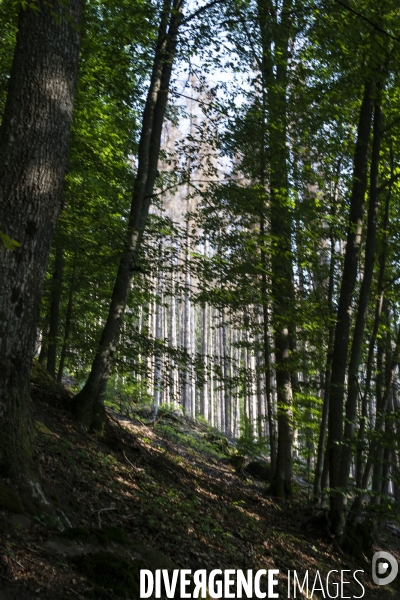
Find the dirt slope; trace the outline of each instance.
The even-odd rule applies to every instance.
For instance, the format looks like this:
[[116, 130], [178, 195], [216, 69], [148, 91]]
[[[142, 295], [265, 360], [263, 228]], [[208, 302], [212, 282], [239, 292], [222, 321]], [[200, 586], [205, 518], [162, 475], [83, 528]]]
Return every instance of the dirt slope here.
[[[312, 581], [318, 569], [323, 580], [331, 569], [365, 569], [361, 577], [367, 599], [399, 598], [399, 578], [390, 586], [372, 586], [369, 562], [353, 559], [337, 550], [326, 534], [322, 521], [308, 504], [305, 491], [299, 486], [291, 503], [279, 502], [267, 496], [265, 484], [252, 479], [238, 477], [223, 451], [225, 447], [211, 436], [206, 426], [175, 414], [161, 414], [155, 425], [145, 411], [136, 411], [131, 421], [110, 411], [105, 438], [100, 440], [79, 430], [68, 411], [68, 396], [59, 388], [49, 388], [43, 380], [32, 392], [37, 434], [37, 457], [45, 494], [54, 509], [47, 514], [33, 514], [19, 502], [6, 481], [0, 480], [0, 600], [62, 600], [68, 598], [139, 598], [137, 581], [139, 568], [236, 569], [280, 569], [278, 592], [281, 598], [288, 598], [285, 573], [295, 570], [302, 576], [308, 568]], [[400, 562], [399, 538], [386, 528], [374, 548], [392, 552]], [[348, 597], [360, 596], [361, 588], [352, 580], [345, 588]], [[315, 591], [313, 598], [324, 598], [323, 591]]]

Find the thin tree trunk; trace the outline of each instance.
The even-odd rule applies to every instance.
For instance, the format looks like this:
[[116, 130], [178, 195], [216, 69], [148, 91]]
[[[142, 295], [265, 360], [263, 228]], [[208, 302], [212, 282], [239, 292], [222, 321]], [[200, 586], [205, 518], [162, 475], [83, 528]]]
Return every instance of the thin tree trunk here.
[[62, 284], [64, 265], [64, 258], [62, 249], [59, 245], [56, 250], [54, 270], [52, 285], [52, 289], [50, 311], [50, 323], [48, 343], [47, 364], [47, 370], [51, 376], [55, 379], [56, 373], [57, 348], [58, 342], [59, 319], [60, 299], [61, 301]]
[[341, 522], [345, 517], [347, 509], [347, 494], [349, 475], [353, 452], [353, 441], [356, 423], [357, 411], [357, 400], [359, 391], [358, 376], [364, 332], [367, 315], [370, 291], [374, 269], [375, 261], [376, 236], [379, 195], [378, 178], [380, 155], [381, 131], [381, 115], [380, 98], [378, 98], [375, 105], [373, 136], [371, 164], [370, 186], [367, 233], [364, 266], [364, 274], [360, 291], [357, 314], [353, 336], [348, 376], [348, 395], [346, 405], [346, 412], [343, 441], [342, 443], [338, 484], [342, 492], [336, 496], [335, 509], [341, 516]]
[[[384, 235], [381, 253], [380, 253], [377, 297], [372, 334], [369, 344], [369, 348], [367, 362], [367, 369], [364, 393], [362, 399], [362, 414], [357, 443], [357, 480], [356, 485], [357, 489], [361, 489], [362, 485], [364, 458], [365, 432], [366, 431], [368, 415], [368, 399], [369, 401], [373, 364], [373, 358], [376, 340], [383, 306], [384, 294], [384, 277], [386, 265], [386, 260], [388, 248], [388, 238], [387, 233], [389, 221], [389, 209], [392, 190], [390, 186], [386, 199], [382, 228]], [[393, 171], [393, 160], [392, 162], [392, 173]]]
[[200, 404], [200, 411], [202, 415], [206, 419], [208, 419], [208, 321], [208, 306], [205, 302], [202, 308], [202, 352], [201, 356], [203, 373], [203, 380], [201, 389]]
[[163, 296], [163, 282], [161, 264], [162, 266], [162, 244], [160, 241], [159, 248], [159, 261], [157, 273], [156, 298], [155, 303], [155, 324], [154, 347], [154, 419], [157, 417], [158, 409], [161, 403], [162, 393], [162, 320]]
[[231, 397], [230, 390], [230, 364], [228, 352], [227, 333], [227, 329], [224, 309], [222, 309], [221, 316], [222, 349], [223, 355], [223, 371], [224, 393], [224, 404], [225, 422], [225, 426], [224, 430], [227, 436], [231, 434], [230, 422], [231, 418], [231, 410], [230, 401]]
[[212, 306], [210, 306], [209, 325], [209, 331], [208, 335], [209, 345], [209, 354], [210, 358], [209, 365], [209, 383], [208, 387], [209, 393], [209, 421], [212, 428], [215, 424], [215, 404], [214, 381], [214, 371], [213, 367], [214, 363], [214, 354], [215, 350], [214, 339], [214, 334], [212, 322], [213, 318], [214, 310]]
[[329, 459], [330, 486], [333, 491], [331, 498], [331, 516], [332, 532], [341, 540], [343, 533], [345, 516], [341, 508], [340, 492], [336, 491], [339, 484], [341, 451], [341, 446], [343, 434], [343, 409], [345, 378], [350, 329], [350, 312], [356, 279], [361, 242], [362, 225], [364, 210], [364, 201], [367, 179], [368, 152], [373, 104], [373, 96], [374, 86], [370, 81], [365, 84], [359, 120], [354, 161], [353, 186], [352, 190], [349, 223], [344, 263], [338, 308], [332, 359], [332, 370], [329, 395], [329, 429], [327, 446]]
[[58, 372], [57, 377], [57, 382], [61, 384], [63, 375], [64, 367], [67, 351], [72, 319], [73, 298], [76, 274], [77, 257], [77, 253], [75, 251], [74, 258], [73, 267], [69, 290], [64, 332], [64, 337], [62, 346], [60, 359]]
[[[171, 282], [170, 311], [170, 325], [169, 340], [171, 349], [175, 352], [177, 348], [176, 329], [176, 321], [177, 317], [176, 312], [176, 305], [174, 277], [174, 273], [172, 269]], [[176, 407], [177, 403], [178, 394], [177, 377], [175, 359], [173, 355], [170, 360], [170, 395], [171, 401]]]
[[271, 289], [275, 338], [275, 356], [278, 412], [278, 442], [276, 468], [271, 487], [271, 491], [278, 497], [291, 497], [292, 461], [292, 401], [293, 401], [289, 358], [290, 354], [290, 337], [293, 330], [294, 295], [292, 265], [292, 218], [288, 193], [287, 101], [289, 40], [291, 36], [291, 20], [292, 4], [291, 0], [284, 0], [280, 13], [280, 20], [278, 24], [275, 9], [271, 0], [258, 0], [258, 17], [261, 33], [263, 52], [263, 85], [265, 92], [267, 109], [269, 114], [268, 125], [270, 188], [270, 229], [272, 238], [279, 241], [279, 252], [276, 247], [271, 255], [272, 284]]
[[105, 423], [106, 416], [103, 402], [114, 354], [117, 344], [133, 275], [137, 269], [136, 261], [148, 215], [150, 204], [153, 196], [159, 156], [162, 128], [167, 102], [173, 63], [176, 52], [178, 30], [182, 15], [183, 0], [164, 0], [160, 23], [152, 75], [144, 112], [138, 155], [138, 169], [133, 194], [129, 219], [126, 244], [121, 257], [116, 278], [108, 316], [88, 379], [84, 387], [74, 399], [72, 408], [82, 427], [102, 433]]

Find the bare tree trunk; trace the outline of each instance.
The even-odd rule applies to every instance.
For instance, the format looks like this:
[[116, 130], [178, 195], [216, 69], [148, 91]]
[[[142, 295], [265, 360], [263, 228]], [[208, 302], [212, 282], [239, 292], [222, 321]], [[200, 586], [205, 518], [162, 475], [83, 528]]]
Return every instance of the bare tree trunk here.
[[[362, 412], [357, 444], [357, 478], [356, 485], [357, 489], [361, 489], [362, 485], [364, 462], [365, 431], [367, 427], [368, 409], [373, 366], [373, 358], [376, 340], [383, 306], [384, 294], [384, 277], [386, 266], [386, 261], [388, 246], [388, 238], [387, 234], [389, 219], [389, 208], [392, 190], [390, 186], [385, 203], [385, 208], [382, 226], [384, 234], [383, 242], [379, 260], [378, 287], [372, 335], [369, 344], [367, 363], [367, 369], [364, 393], [362, 400]], [[391, 175], [393, 175], [393, 159], [392, 162], [392, 171]], [[371, 421], [371, 428], [375, 427]]]
[[[169, 338], [170, 346], [174, 352], [177, 348], [176, 323], [177, 316], [176, 312], [175, 283], [173, 278], [174, 274], [172, 270], [171, 281], [170, 312], [170, 327]], [[174, 357], [171, 357], [170, 362], [170, 393], [171, 403], [172, 401], [175, 407], [177, 405], [178, 393], [176, 365]]]
[[212, 306], [210, 306], [209, 325], [209, 331], [208, 335], [209, 345], [209, 354], [210, 358], [209, 367], [209, 383], [208, 387], [209, 393], [209, 421], [211, 426], [215, 426], [215, 404], [214, 381], [214, 372], [213, 368], [214, 362], [214, 354], [215, 350], [214, 339], [214, 333], [212, 323], [214, 310]]
[[50, 311], [50, 324], [48, 342], [47, 365], [47, 370], [51, 376], [55, 379], [56, 373], [56, 365], [58, 338], [60, 299], [61, 301], [62, 284], [64, 264], [64, 258], [62, 249], [59, 245], [56, 250], [54, 270], [52, 285], [52, 289]]
[[75, 252], [74, 256], [72, 273], [71, 278], [69, 289], [67, 309], [65, 318], [64, 337], [62, 346], [60, 359], [58, 372], [57, 377], [57, 382], [61, 385], [63, 374], [65, 361], [67, 353], [68, 344], [71, 326], [74, 290], [76, 274], [77, 257], [77, 253]]
[[378, 178], [380, 157], [381, 127], [381, 115], [380, 98], [378, 98], [375, 105], [371, 166], [369, 204], [367, 234], [364, 265], [364, 274], [360, 292], [356, 319], [352, 343], [348, 377], [348, 395], [346, 405], [346, 412], [343, 441], [342, 442], [338, 484], [342, 492], [336, 496], [335, 510], [342, 515], [342, 521], [347, 510], [347, 493], [350, 469], [352, 458], [353, 441], [356, 423], [357, 401], [359, 390], [358, 377], [363, 337], [364, 332], [375, 261], [376, 234], [379, 197]]
[[227, 329], [224, 309], [222, 309], [221, 314], [221, 327], [222, 341], [223, 363], [224, 406], [225, 419], [224, 428], [226, 435], [231, 435], [230, 422], [231, 417], [230, 394], [230, 364], [228, 352], [227, 333]]
[[[337, 490], [339, 484], [340, 470], [341, 448], [343, 433], [343, 414], [344, 391], [350, 328], [350, 311], [356, 279], [361, 242], [362, 223], [364, 212], [364, 201], [367, 179], [368, 152], [373, 105], [374, 84], [366, 81], [360, 113], [354, 161], [353, 185], [351, 199], [350, 216], [348, 229], [344, 264], [337, 315], [332, 360], [332, 370], [329, 395], [329, 429], [327, 446], [329, 458], [329, 464], [330, 486], [332, 490]], [[340, 540], [343, 535], [345, 516], [341, 507], [342, 503], [341, 493], [337, 491], [331, 495], [331, 515], [332, 531]]]
[[[335, 327], [333, 317], [334, 317], [333, 298], [334, 291], [335, 257], [335, 240], [332, 227], [331, 226], [330, 237], [330, 253], [329, 274], [327, 300], [327, 306], [328, 322], [327, 351], [325, 369], [322, 386], [323, 394], [323, 406], [319, 434], [313, 491], [315, 501], [319, 503], [322, 493], [326, 486], [326, 476], [328, 468], [328, 461], [324, 464], [325, 450], [328, 424], [329, 404], [329, 393], [331, 373], [333, 347]], [[336, 205], [338, 194], [338, 186], [336, 183], [331, 205], [331, 216], [335, 218], [336, 212]], [[323, 477], [324, 466], [325, 466], [325, 477]], [[337, 168], [340, 169], [340, 161]]]
[[20, 244], [16, 250], [10, 251], [2, 243], [0, 251], [0, 410], [2, 425], [0, 444], [0, 469], [2, 473], [19, 480], [36, 478], [32, 457], [33, 429], [30, 412], [30, 367], [35, 348], [42, 285], [52, 238], [61, 205], [78, 68], [81, 1], [74, 0], [62, 5], [58, 2], [37, 0], [34, 10], [29, 6], [20, 9], [17, 38], [5, 109], [0, 132], [0, 222], [2, 232]]
[[202, 351], [201, 355], [203, 372], [203, 379], [201, 391], [200, 402], [200, 410], [203, 417], [208, 420], [208, 411], [209, 413], [208, 404], [208, 336], [208, 306], [205, 302], [202, 308]]
[[72, 407], [82, 427], [102, 433], [106, 418], [103, 402], [113, 357], [118, 341], [122, 321], [124, 315], [132, 278], [137, 268], [136, 261], [148, 215], [150, 204], [153, 196], [159, 156], [162, 127], [167, 104], [173, 62], [176, 53], [178, 30], [182, 15], [183, 0], [164, 0], [160, 23], [152, 75], [144, 112], [138, 157], [138, 169], [132, 199], [126, 242], [119, 265], [107, 320], [99, 344], [89, 377], [84, 387], [74, 399]]
[[292, 461], [292, 405], [293, 399], [290, 364], [289, 360], [291, 340], [294, 330], [293, 320], [294, 306], [294, 295], [292, 265], [292, 218], [289, 199], [288, 169], [287, 122], [288, 58], [289, 43], [292, 33], [292, 0], [284, 0], [280, 12], [279, 23], [271, 0], [258, 0], [258, 18], [262, 41], [263, 53], [262, 61], [263, 79], [266, 101], [266, 107], [269, 115], [268, 122], [270, 189], [270, 231], [274, 240], [279, 240], [279, 250], [275, 247], [271, 254], [272, 283], [271, 288], [275, 337], [275, 354], [278, 414], [278, 442], [276, 468], [270, 490], [278, 497], [291, 497]]
[[154, 418], [157, 418], [158, 408], [161, 404], [162, 390], [162, 319], [163, 297], [163, 285], [162, 262], [162, 244], [160, 241], [159, 248], [159, 261], [157, 275], [156, 295], [155, 304], [155, 324], [154, 347]]

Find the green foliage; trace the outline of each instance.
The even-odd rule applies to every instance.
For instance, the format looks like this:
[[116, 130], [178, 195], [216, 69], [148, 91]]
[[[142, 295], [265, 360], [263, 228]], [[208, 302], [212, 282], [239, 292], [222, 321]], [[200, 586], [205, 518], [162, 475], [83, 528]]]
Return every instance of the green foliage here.
[[65, 367], [77, 379], [85, 378], [91, 362], [91, 352], [98, 340], [107, 311], [119, 259], [125, 239], [126, 219], [131, 199], [135, 174], [135, 160], [144, 92], [151, 64], [155, 31], [154, 12], [150, 4], [144, 0], [135, 0], [133, 4], [124, 0], [116, 5], [113, 1], [102, 2], [92, 0], [84, 3], [79, 80], [75, 101], [68, 170], [64, 200], [64, 209], [59, 220], [44, 288], [41, 317], [41, 329], [46, 333], [53, 283], [52, 266], [58, 246], [63, 250], [64, 260], [60, 314], [60, 341], [62, 343], [69, 293], [72, 292], [72, 312]]
[[8, 236], [0, 231], [0, 239], [1, 241], [8, 250], [14, 250], [20, 247], [21, 247], [21, 245], [18, 241], [13, 240]]
[[147, 384], [145, 380], [138, 381], [128, 376], [122, 376], [115, 374], [110, 377], [107, 389], [105, 400], [106, 405], [122, 414], [131, 415], [136, 405], [142, 405], [140, 406], [150, 405], [152, 399], [148, 393], [147, 388]]
[[262, 436], [260, 437], [256, 436], [250, 419], [242, 411], [240, 426], [240, 436], [235, 444], [239, 455], [247, 456], [249, 458], [254, 458], [263, 454], [266, 452], [269, 446], [268, 438]]

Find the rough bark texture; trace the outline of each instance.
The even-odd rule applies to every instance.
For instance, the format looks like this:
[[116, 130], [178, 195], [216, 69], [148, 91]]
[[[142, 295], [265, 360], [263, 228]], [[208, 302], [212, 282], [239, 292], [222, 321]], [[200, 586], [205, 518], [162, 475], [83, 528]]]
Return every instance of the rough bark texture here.
[[61, 203], [66, 166], [78, 66], [79, 44], [80, 0], [72, 0], [61, 5], [55, 1], [37, 1], [37, 11], [28, 8], [20, 12], [17, 40], [6, 105], [0, 135], [0, 226], [2, 231], [21, 245], [17, 250], [11, 251], [2, 246], [0, 250], [0, 413], [2, 428], [0, 443], [0, 471], [14, 478], [23, 476], [34, 477], [32, 458], [33, 432], [30, 415], [30, 366], [35, 347], [42, 283], [48, 260], [50, 245]]
[[126, 242], [119, 265], [107, 320], [99, 344], [89, 377], [84, 387], [74, 400], [73, 408], [78, 420], [84, 429], [92, 429], [101, 433], [105, 423], [105, 411], [103, 403], [113, 358], [117, 344], [133, 275], [136, 267], [135, 259], [142, 237], [147, 218], [156, 179], [162, 128], [167, 102], [172, 66], [176, 51], [178, 28], [181, 20], [183, 0], [164, 0], [152, 75], [144, 113], [138, 156], [138, 169], [133, 193]]
[[[332, 369], [329, 396], [329, 419], [328, 447], [330, 486], [334, 490], [339, 484], [339, 476], [342, 438], [343, 434], [343, 411], [345, 378], [349, 342], [351, 307], [356, 279], [361, 242], [362, 223], [364, 212], [364, 203], [367, 179], [368, 154], [373, 104], [373, 86], [372, 82], [367, 82], [364, 91], [359, 120], [353, 170], [353, 184], [351, 197], [350, 214], [343, 271], [338, 305], [332, 361]], [[344, 524], [342, 512], [337, 509], [335, 495], [331, 497], [331, 520], [333, 532], [342, 537]]]

